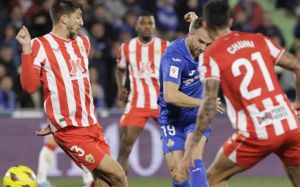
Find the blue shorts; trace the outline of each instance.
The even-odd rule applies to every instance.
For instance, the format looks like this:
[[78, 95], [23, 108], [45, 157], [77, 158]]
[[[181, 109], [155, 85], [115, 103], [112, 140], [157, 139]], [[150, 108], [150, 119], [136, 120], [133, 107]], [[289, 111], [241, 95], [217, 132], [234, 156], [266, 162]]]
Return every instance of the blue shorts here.
[[[180, 127], [172, 125], [160, 125], [161, 129], [161, 137], [162, 141], [163, 149], [164, 154], [166, 154], [173, 151], [184, 151], [185, 149], [185, 142], [188, 134], [195, 131], [195, 123], [192, 123], [188, 125], [183, 126], [185, 127]], [[211, 132], [211, 128], [209, 127], [205, 130], [204, 135], [207, 139], [208, 138]]]

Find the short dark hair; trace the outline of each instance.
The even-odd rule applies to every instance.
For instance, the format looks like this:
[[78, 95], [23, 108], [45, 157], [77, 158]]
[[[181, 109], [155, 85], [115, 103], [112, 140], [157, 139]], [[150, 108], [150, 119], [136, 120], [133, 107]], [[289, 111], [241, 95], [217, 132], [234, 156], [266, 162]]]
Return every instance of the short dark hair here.
[[154, 18], [154, 14], [148, 11], [144, 10], [140, 12], [139, 11], [138, 17], [145, 16], [153, 16]]
[[228, 26], [228, 21], [231, 17], [231, 12], [229, 7], [228, 4], [222, 1], [218, 0], [214, 0], [209, 2], [204, 6], [203, 14], [204, 18], [206, 21], [207, 25], [210, 29], [215, 30], [222, 28], [224, 28]]
[[202, 27], [203, 25], [204, 18], [202, 17], [198, 17], [194, 22], [192, 25], [191, 30], [191, 31], [196, 30]]
[[62, 15], [66, 14], [70, 14], [74, 12], [78, 9], [84, 10], [83, 9], [83, 5], [77, 0], [56, 0], [55, 2], [50, 9], [50, 15], [53, 23], [57, 23]]

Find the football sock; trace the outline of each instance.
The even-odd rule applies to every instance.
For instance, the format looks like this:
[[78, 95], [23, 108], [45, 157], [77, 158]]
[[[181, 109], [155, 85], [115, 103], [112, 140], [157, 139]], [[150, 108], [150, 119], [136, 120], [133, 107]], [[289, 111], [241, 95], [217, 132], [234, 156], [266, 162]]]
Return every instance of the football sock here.
[[190, 185], [188, 181], [186, 179], [185, 181], [177, 183], [178, 182], [173, 181], [173, 187], [190, 187]]
[[207, 187], [207, 182], [206, 169], [202, 160], [198, 159], [196, 160], [194, 160], [194, 166], [196, 167], [190, 168], [191, 183], [191, 187]]
[[37, 181], [39, 184], [43, 183], [47, 181], [47, 178], [48, 170], [53, 161], [54, 157], [54, 150], [48, 148], [48, 146], [43, 146], [43, 147], [40, 152], [39, 157], [38, 166], [37, 177]]
[[92, 186], [93, 181], [93, 177], [91, 173], [90, 172], [86, 173], [87, 172], [82, 172], [82, 176], [83, 180], [84, 183], [87, 187]]

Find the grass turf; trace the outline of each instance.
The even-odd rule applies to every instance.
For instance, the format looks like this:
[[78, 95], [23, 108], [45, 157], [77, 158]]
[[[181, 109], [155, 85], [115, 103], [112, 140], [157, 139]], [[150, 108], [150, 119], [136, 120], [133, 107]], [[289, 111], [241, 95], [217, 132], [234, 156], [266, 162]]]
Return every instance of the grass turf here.
[[[230, 181], [230, 187], [290, 187], [292, 186], [290, 182], [289, 182], [287, 178], [246, 178], [236, 177], [231, 180]], [[170, 179], [162, 178], [130, 178], [129, 181], [131, 187], [171, 187], [171, 181]], [[50, 178], [51, 183], [56, 187], [83, 187], [82, 183], [81, 178], [64, 178], [66, 179], [58, 178]]]

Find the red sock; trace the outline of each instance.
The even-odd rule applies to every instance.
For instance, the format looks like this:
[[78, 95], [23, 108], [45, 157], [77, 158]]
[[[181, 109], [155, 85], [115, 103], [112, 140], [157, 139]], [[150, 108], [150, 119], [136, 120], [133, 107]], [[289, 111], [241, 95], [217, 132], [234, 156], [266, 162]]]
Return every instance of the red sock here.
[[46, 143], [47, 144], [43, 145], [52, 151], [54, 151], [56, 149], [57, 145], [50, 144]]

